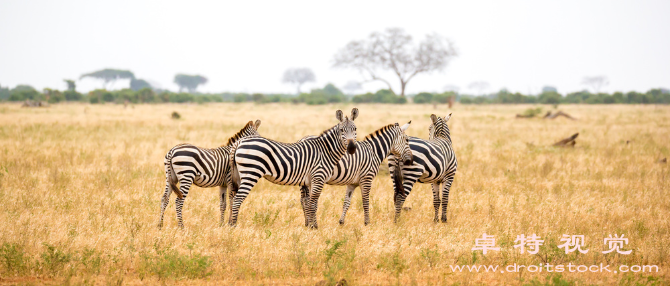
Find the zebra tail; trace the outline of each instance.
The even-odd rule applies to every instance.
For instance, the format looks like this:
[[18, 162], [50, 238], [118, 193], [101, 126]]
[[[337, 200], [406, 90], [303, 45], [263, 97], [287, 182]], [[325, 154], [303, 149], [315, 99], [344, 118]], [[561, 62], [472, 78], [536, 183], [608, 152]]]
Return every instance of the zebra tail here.
[[166, 166], [169, 170], [168, 175], [168, 182], [172, 191], [181, 199], [183, 199], [183, 196], [177, 187], [178, 179], [173, 167], [172, 163], [172, 159], [174, 150], [172, 148], [166, 157]]
[[229, 163], [231, 167], [230, 169], [231, 175], [231, 182], [230, 182], [232, 190], [235, 194], [238, 191], [241, 181], [237, 166], [236, 165], [235, 157], [236, 149], [238, 144], [236, 143], [232, 147], [231, 146]]
[[393, 175], [394, 181], [394, 186], [396, 193], [396, 194], [400, 194], [405, 191], [404, 190], [403, 181], [402, 171], [401, 170], [402, 166], [401, 162], [397, 162], [397, 165], [395, 166]]

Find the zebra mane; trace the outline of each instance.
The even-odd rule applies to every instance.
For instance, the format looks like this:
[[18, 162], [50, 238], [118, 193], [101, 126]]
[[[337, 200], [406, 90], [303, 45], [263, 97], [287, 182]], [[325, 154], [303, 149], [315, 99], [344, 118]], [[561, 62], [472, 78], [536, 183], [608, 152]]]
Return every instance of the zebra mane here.
[[[327, 129], [322, 132], [321, 132], [319, 136], [315, 136], [317, 137], [320, 137], [325, 135], [330, 132], [329, 131], [333, 130], [338, 126], [336, 125], [332, 127]], [[311, 138], [302, 138], [305, 139], [313, 139]], [[310, 136], [305, 136], [308, 137]]]
[[254, 125], [253, 121], [249, 121], [241, 130], [231, 137], [229, 139], [226, 145], [224, 146], [230, 146], [241, 139], [257, 132], [255, 129], [255, 125]]
[[382, 127], [375, 131], [365, 136], [364, 140], [365, 141], [373, 137], [378, 133], [376, 132], [381, 132], [391, 128], [399, 125], [396, 123], [392, 124], [390, 124], [386, 126]]

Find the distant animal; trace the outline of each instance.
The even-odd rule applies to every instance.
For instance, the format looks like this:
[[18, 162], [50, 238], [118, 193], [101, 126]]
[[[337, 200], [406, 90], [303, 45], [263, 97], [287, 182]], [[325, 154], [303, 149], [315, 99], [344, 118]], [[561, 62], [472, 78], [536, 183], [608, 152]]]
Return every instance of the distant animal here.
[[[400, 127], [398, 123], [388, 125], [381, 128], [366, 136], [364, 140], [356, 142], [357, 146], [355, 154], [347, 154], [340, 160], [327, 184], [332, 185], [346, 185], [347, 187], [343, 208], [343, 212], [339, 221], [340, 224], [344, 224], [346, 214], [351, 202], [352, 195], [356, 187], [360, 187], [361, 191], [364, 213], [364, 224], [368, 225], [370, 221], [369, 214], [369, 196], [373, 179], [377, 176], [380, 166], [385, 158], [391, 154], [402, 159], [406, 165], [412, 165], [412, 154], [409, 147], [408, 138], [404, 131], [410, 127], [411, 121]], [[309, 189], [304, 186], [301, 189], [301, 203], [309, 194]], [[316, 137], [314, 136], [307, 136], [298, 142]]]
[[[417, 137], [409, 137], [409, 143], [413, 158], [413, 164], [404, 165], [397, 157], [392, 155], [388, 156], [389, 171], [393, 180], [395, 212], [394, 222], [398, 220], [404, 203], [416, 182], [432, 184], [433, 202], [435, 212], [434, 221], [438, 222], [440, 205], [442, 209], [441, 218], [442, 223], [447, 223], [447, 209], [449, 194], [457, 169], [457, 160], [452, 145], [449, 128], [447, 123], [452, 114], [451, 113], [443, 118], [432, 113], [431, 117], [432, 123], [429, 127], [429, 139], [425, 140]], [[440, 190], [442, 190], [442, 196], [440, 199]]]
[[[162, 228], [164, 213], [169, 201], [170, 194], [174, 192], [177, 196], [175, 202], [179, 228], [184, 228], [182, 216], [182, 207], [192, 184], [201, 187], [219, 187], [219, 191], [221, 218], [223, 224], [226, 205], [226, 191], [230, 184], [231, 178], [230, 153], [231, 145], [244, 138], [260, 135], [257, 131], [262, 121], [258, 120], [254, 123], [250, 121], [237, 133], [230, 138], [226, 145], [211, 149], [198, 147], [190, 144], [180, 144], [174, 147], [166, 154], [164, 162], [166, 175], [166, 187], [161, 200], [160, 217], [158, 227]], [[231, 201], [234, 193], [230, 192]], [[179, 182], [179, 188], [176, 187]]]
[[171, 118], [174, 119], [180, 119], [181, 117], [179, 113], [175, 111], [171, 114]]
[[233, 146], [233, 185], [236, 195], [233, 203], [229, 221], [229, 225], [236, 225], [240, 206], [253, 188], [262, 177], [273, 183], [282, 185], [305, 186], [310, 190], [309, 196], [301, 199], [305, 216], [305, 225], [311, 228], [318, 228], [316, 214], [319, 196], [324, 185], [332, 176], [338, 163], [346, 153], [354, 154], [357, 149], [356, 140], [356, 126], [354, 122], [358, 115], [358, 108], [353, 108], [350, 117], [345, 117], [340, 109], [336, 113], [338, 124], [324, 131], [317, 137], [296, 143], [283, 143], [258, 136], [241, 140]]

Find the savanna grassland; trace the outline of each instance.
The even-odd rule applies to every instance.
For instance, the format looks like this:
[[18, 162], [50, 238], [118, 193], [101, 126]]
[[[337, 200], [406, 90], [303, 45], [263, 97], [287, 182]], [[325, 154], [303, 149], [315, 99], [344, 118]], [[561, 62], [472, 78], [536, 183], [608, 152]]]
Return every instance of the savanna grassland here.
[[[157, 230], [160, 197], [165, 187], [163, 156], [174, 145], [184, 142], [206, 147], [220, 146], [249, 120], [262, 119], [261, 135], [288, 143], [335, 125], [335, 110], [341, 109], [348, 115], [353, 105], [312, 106], [283, 104], [136, 105], [125, 108], [121, 105], [60, 104], [45, 108], [20, 108], [18, 104], [1, 104], [0, 117], [0, 284], [217, 284], [223, 282], [245, 284], [301, 284], [332, 283], [344, 279], [350, 284], [431, 284], [435, 285], [470, 284], [666, 284], [670, 283], [670, 168], [658, 159], [670, 157], [670, 106], [564, 105], [557, 107], [580, 120], [515, 119], [515, 114], [533, 106], [518, 105], [445, 106], [419, 105], [358, 105], [361, 116], [356, 120], [359, 138], [389, 123], [413, 121], [408, 133], [426, 139], [431, 112], [442, 116], [454, 112], [449, 123], [459, 166], [450, 197], [447, 224], [434, 223], [431, 186], [418, 184], [409, 196], [400, 221], [393, 225], [392, 184], [385, 167], [375, 180], [371, 194], [371, 224], [364, 227], [360, 193], [357, 189], [344, 226], [338, 225], [345, 187], [327, 186], [320, 197], [318, 213], [319, 230], [306, 229], [299, 199], [299, 189], [260, 182], [242, 205], [238, 227], [219, 226], [218, 190], [193, 187], [184, 207], [185, 230], [177, 229], [173, 197], [166, 213], [165, 228]], [[658, 265], [661, 271], [650, 273], [496, 273], [454, 273], [448, 265], [514, 265], [562, 264], [611, 265]], [[546, 241], [537, 255], [522, 254], [512, 246], [518, 234], [536, 234]], [[584, 234], [588, 253], [566, 253], [557, 247], [562, 234]], [[623, 250], [634, 250], [630, 255], [600, 253], [607, 249], [602, 238], [621, 233], [630, 240]], [[500, 250], [484, 254], [470, 249], [483, 233], [494, 235]], [[579, 131], [575, 148], [549, 147], [552, 143]], [[173, 110], [182, 114], [179, 120], [169, 119]]]

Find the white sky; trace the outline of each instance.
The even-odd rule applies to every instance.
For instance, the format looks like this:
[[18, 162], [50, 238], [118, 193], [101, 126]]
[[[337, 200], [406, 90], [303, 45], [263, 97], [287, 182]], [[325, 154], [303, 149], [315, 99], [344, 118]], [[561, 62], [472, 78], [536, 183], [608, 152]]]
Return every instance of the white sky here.
[[[314, 70], [318, 82], [303, 86], [303, 92], [330, 82], [340, 86], [351, 80], [362, 80], [356, 71], [331, 68], [333, 55], [351, 40], [365, 38], [372, 32], [391, 27], [401, 27], [414, 36], [416, 43], [426, 34], [436, 32], [453, 40], [460, 54], [444, 72], [418, 76], [409, 83], [407, 92], [442, 91], [445, 85], [455, 85], [468, 94], [467, 85], [474, 81], [488, 81], [491, 86], [488, 93], [505, 87], [512, 91], [537, 93], [543, 85], [553, 85], [562, 93], [585, 89], [580, 80], [586, 76], [606, 75], [611, 82], [603, 91], [645, 91], [651, 88], [670, 87], [670, 1], [423, 1], [303, 1], [57, 1], [17, 1], [1, 0], [0, 5], [0, 86], [30, 84], [39, 89], [47, 87], [65, 89], [64, 78], [78, 79], [81, 74], [105, 68], [130, 69], [138, 77], [172, 90], [178, 89], [171, 81], [176, 73], [197, 73], [207, 77], [210, 81], [198, 90], [205, 92], [295, 92], [295, 87], [280, 82], [284, 70], [291, 67], [308, 67]], [[103, 86], [92, 78], [77, 81], [79, 91], [86, 91]], [[365, 91], [385, 87], [380, 83], [364, 84]], [[126, 82], [116, 84], [114, 88], [128, 86]], [[390, 78], [399, 91], [397, 79]]]

